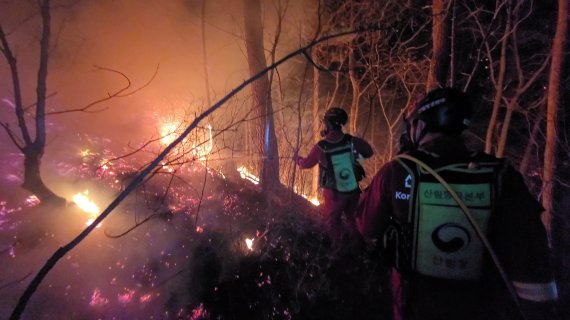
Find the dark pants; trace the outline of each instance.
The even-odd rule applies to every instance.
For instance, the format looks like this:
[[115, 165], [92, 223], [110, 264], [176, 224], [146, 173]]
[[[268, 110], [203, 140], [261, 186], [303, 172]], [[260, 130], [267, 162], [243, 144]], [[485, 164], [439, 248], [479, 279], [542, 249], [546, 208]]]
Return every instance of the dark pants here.
[[[360, 194], [359, 190], [351, 193], [343, 193], [328, 189], [323, 189], [324, 204], [322, 208], [322, 214], [326, 222], [329, 234], [334, 244], [341, 244], [344, 234], [351, 240], [355, 240], [353, 238], [358, 236], [355, 219], [355, 210], [357, 206]], [[347, 227], [343, 229], [343, 224], [342, 220], [343, 212], [346, 218]]]

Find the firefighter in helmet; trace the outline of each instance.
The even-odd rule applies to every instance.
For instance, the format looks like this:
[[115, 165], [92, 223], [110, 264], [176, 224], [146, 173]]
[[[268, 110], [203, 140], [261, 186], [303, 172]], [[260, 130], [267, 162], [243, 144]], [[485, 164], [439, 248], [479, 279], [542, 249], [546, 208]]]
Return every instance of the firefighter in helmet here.
[[[342, 108], [334, 107], [327, 110], [321, 121], [323, 128], [321, 132], [322, 139], [312, 148], [307, 157], [295, 156], [295, 161], [301, 169], [311, 168], [319, 164], [319, 185], [323, 191], [324, 203], [321, 209], [327, 223], [329, 233], [334, 243], [339, 244], [344, 234], [351, 236], [358, 235], [353, 214], [359, 198], [360, 190], [358, 183], [364, 176], [364, 170], [357, 160], [363, 158], [370, 158], [373, 154], [372, 148], [365, 140], [344, 133], [342, 127], [348, 122], [348, 115]], [[343, 232], [342, 216], [344, 212], [348, 227], [347, 233]]]
[[475, 153], [467, 149], [462, 133], [470, 124], [471, 106], [466, 94], [454, 88], [440, 88], [432, 91], [408, 110], [405, 118], [406, 130], [402, 155], [384, 165], [373, 178], [369, 186], [362, 194], [356, 214], [358, 229], [366, 240], [375, 240], [383, 258], [391, 268], [392, 303], [394, 319], [555, 319], [553, 303], [557, 298], [557, 290], [549, 262], [549, 250], [546, 233], [540, 218], [543, 208], [530, 193], [520, 173], [502, 159], [481, 152]]

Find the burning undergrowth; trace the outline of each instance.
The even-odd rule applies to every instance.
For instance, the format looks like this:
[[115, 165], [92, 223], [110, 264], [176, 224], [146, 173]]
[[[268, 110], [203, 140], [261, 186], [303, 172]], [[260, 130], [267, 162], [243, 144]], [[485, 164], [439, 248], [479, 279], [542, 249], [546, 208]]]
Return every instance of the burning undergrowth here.
[[[385, 299], [384, 271], [377, 259], [364, 249], [344, 250], [333, 249], [313, 206], [300, 199], [279, 204], [266, 202], [251, 182], [240, 179], [237, 171], [227, 177], [197, 161], [173, 178], [167, 166], [143, 187], [139, 188], [85, 240], [60, 261], [44, 281], [29, 303], [24, 315], [24, 319], [92, 319], [337, 319], [343, 318], [382, 319], [389, 313]], [[0, 277], [0, 314], [9, 314], [29, 281], [41, 266], [58, 247], [67, 243], [81, 231], [91, 217], [79, 204], [69, 203], [66, 208], [50, 208], [28, 199], [30, 203], [15, 210], [10, 209], [7, 201], [2, 202], [0, 262], [3, 271]], [[82, 196], [101, 210], [124, 186], [133, 169], [116, 162], [108, 167], [72, 173], [81, 177], [70, 194]]]
[[[265, 233], [255, 240], [254, 245], [249, 253], [228, 259], [226, 255], [232, 252], [225, 241], [200, 243], [194, 253], [193, 265], [194, 275], [190, 279], [189, 288], [200, 288], [198, 295], [201, 308], [207, 311], [206, 319], [388, 319], [390, 310], [385, 290], [385, 271], [376, 257], [362, 248], [342, 249], [332, 248], [321, 224], [299, 212], [285, 209], [275, 214], [274, 220]], [[223, 261], [232, 261], [231, 265], [225, 265]]]

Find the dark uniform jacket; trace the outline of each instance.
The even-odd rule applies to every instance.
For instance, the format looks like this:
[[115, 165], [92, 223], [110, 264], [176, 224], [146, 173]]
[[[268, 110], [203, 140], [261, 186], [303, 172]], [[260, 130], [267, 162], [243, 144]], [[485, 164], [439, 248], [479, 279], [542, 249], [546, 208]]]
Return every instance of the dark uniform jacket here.
[[[497, 173], [494, 193], [495, 197], [487, 231], [487, 236], [519, 298], [523, 308], [531, 318], [547, 319], [543, 306], [557, 298], [556, 286], [550, 268], [546, 233], [540, 218], [543, 208], [529, 192], [521, 175], [510, 165], [503, 163]], [[518, 310], [492, 262], [486, 254], [482, 275], [477, 281], [462, 281], [442, 279], [421, 275], [400, 265], [392, 278], [395, 318], [414, 319], [518, 319]], [[366, 239], [378, 239], [379, 246], [383, 247], [386, 231], [394, 221], [406, 221], [411, 203], [411, 191], [414, 182], [409, 173], [398, 160], [393, 160], [381, 168], [362, 195], [356, 214], [359, 231]], [[461, 139], [457, 137], [434, 141], [423, 146], [412, 154], [435, 169], [454, 163], [469, 162], [475, 157], [465, 146]], [[399, 254], [385, 248], [382, 252], [388, 263], [394, 266]], [[497, 158], [480, 153], [476, 158], [501, 163]], [[411, 228], [410, 235], [415, 231]]]

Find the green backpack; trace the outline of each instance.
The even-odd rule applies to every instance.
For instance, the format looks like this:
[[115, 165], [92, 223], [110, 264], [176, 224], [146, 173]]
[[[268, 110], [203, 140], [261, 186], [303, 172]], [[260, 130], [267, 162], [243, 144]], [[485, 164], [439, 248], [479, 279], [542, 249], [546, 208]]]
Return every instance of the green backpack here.
[[325, 140], [321, 140], [318, 145], [325, 154], [328, 162], [328, 167], [319, 166], [319, 183], [321, 187], [335, 190], [341, 192], [353, 192], [359, 188], [358, 182], [364, 178], [365, 174], [363, 167], [356, 161], [354, 148], [352, 142], [352, 136], [346, 133], [341, 141], [337, 142], [329, 142]]
[[[406, 248], [400, 248], [401, 256], [408, 260], [399, 264], [405, 264], [407, 269], [422, 275], [443, 279], [464, 280], [477, 280], [481, 275], [485, 246], [473, 226], [449, 191], [432, 175], [421, 167], [402, 159], [397, 159], [412, 177], [412, 189], [408, 219], [400, 229], [407, 229], [406, 239], [401, 239], [400, 244], [406, 244]], [[472, 161], [444, 166], [434, 170], [440, 175], [468, 209], [474, 222], [483, 234], [487, 233], [496, 191], [497, 174], [502, 166], [500, 160], [483, 162], [475, 156]]]

